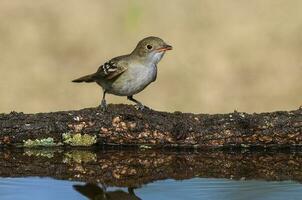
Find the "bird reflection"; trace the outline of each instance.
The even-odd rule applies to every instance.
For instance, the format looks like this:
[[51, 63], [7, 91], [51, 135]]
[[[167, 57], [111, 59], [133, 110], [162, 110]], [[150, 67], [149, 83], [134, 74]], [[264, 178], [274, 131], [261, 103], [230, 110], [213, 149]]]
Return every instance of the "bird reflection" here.
[[124, 190], [109, 191], [107, 192], [105, 188], [106, 187], [101, 187], [96, 184], [88, 183], [84, 184], [86, 185], [73, 185], [73, 188], [80, 193], [86, 197], [90, 200], [141, 200], [140, 198], [136, 196], [134, 192], [134, 188], [128, 188], [128, 192], [122, 191]]

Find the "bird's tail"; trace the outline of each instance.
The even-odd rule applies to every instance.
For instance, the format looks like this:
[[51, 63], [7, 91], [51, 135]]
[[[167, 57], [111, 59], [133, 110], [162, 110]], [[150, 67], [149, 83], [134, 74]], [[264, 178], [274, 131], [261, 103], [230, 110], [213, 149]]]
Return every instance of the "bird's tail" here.
[[89, 74], [91, 75], [87, 75], [71, 81], [73, 82], [80, 83], [81, 82], [85, 82], [90, 83], [88, 82], [92, 82], [96, 81], [94, 80], [92, 75], [94, 74]]

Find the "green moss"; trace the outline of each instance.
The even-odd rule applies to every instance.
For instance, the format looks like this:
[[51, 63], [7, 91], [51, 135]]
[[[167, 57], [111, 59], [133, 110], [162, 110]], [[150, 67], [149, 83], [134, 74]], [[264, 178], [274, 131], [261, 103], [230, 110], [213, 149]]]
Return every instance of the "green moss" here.
[[55, 151], [54, 150], [44, 149], [27, 149], [26, 151], [25, 149], [24, 155], [38, 157], [40, 157], [53, 158], [54, 156]]
[[153, 147], [146, 145], [140, 145], [139, 148], [142, 149], [151, 149]]
[[241, 144], [239, 145], [243, 148], [249, 148], [251, 146], [247, 144]]
[[97, 158], [95, 153], [93, 153], [85, 151], [80, 151], [76, 150], [74, 151], [68, 152], [64, 154], [64, 157], [63, 162], [66, 163], [70, 164], [76, 162], [74, 163], [79, 163], [96, 162], [97, 160]]
[[24, 145], [23, 143], [24, 147], [33, 147], [44, 146], [42, 147], [49, 146], [47, 147], [52, 146], [58, 146], [61, 144], [59, 143], [55, 143], [53, 138], [49, 137], [48, 138], [40, 139], [30, 140], [32, 139], [24, 140], [23, 139]]
[[61, 136], [63, 137], [63, 142], [72, 146], [93, 146], [91, 145], [96, 144], [96, 136], [93, 136], [86, 134], [83, 135], [79, 133], [73, 134], [69, 133], [65, 133]]

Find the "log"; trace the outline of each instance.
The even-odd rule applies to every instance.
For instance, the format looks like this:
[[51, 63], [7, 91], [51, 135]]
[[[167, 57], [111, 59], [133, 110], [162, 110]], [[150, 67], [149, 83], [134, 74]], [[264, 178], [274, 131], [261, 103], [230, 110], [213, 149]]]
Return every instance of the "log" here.
[[0, 177], [25, 177], [30, 176], [51, 177], [56, 179], [65, 180], [82, 181], [90, 183], [101, 183], [109, 186], [128, 187], [132, 188], [141, 186], [154, 181], [168, 179], [182, 180], [196, 177], [205, 178], [224, 178], [238, 180], [255, 180], [277, 181], [290, 180], [302, 182], [302, 156], [301, 152], [291, 152], [282, 150], [262, 151], [228, 151], [212, 150], [208, 151], [202, 150], [188, 150], [184, 151], [174, 150], [145, 150], [129, 149], [125, 150], [107, 149], [102, 150], [96, 149], [80, 149], [44, 148], [40, 149], [34, 148], [13, 148], [0, 151]]
[[282, 111], [250, 114], [236, 111], [228, 114], [196, 114], [176, 112], [172, 113], [156, 111], [148, 109], [142, 110], [136, 110], [133, 106], [127, 105], [109, 105], [108, 110], [103, 112], [98, 108], [87, 108], [75, 111], [65, 111], [46, 113], [27, 114], [14, 112], [7, 114], [0, 114], [0, 146], [24, 146], [28, 147], [43, 146], [84, 146], [107, 145], [137, 146], [143, 148], [181, 147], [198, 148], [252, 148], [256, 147], [267, 148], [299, 148], [302, 144], [302, 108], [291, 111]]

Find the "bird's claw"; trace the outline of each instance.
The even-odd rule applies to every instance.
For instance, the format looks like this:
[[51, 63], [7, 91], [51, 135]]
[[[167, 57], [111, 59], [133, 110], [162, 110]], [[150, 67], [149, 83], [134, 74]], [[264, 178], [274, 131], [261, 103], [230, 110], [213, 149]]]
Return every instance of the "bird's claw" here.
[[99, 106], [102, 111], [106, 111], [107, 109], [107, 104], [105, 99], [104, 98], [101, 102], [100, 106]]

